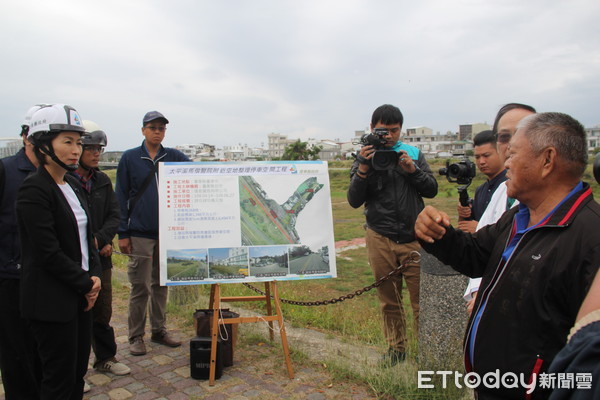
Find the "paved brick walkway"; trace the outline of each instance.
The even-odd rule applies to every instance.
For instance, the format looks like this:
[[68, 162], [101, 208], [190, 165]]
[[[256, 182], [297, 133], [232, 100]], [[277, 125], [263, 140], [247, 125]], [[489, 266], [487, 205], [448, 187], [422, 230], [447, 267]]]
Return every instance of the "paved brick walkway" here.
[[[333, 378], [323, 366], [332, 354], [339, 359], [342, 353], [352, 365], [362, 364], [368, 369], [373, 356], [377, 357], [377, 351], [367, 347], [357, 349], [355, 345], [342, 343], [324, 334], [306, 329], [296, 329], [286, 326], [291, 350], [298, 349], [309, 359], [301, 364], [293, 362], [295, 377], [292, 381], [288, 377], [280, 344], [277, 339], [273, 344], [260, 340], [259, 332], [267, 336], [266, 324], [245, 324], [240, 327], [240, 342], [244, 342], [242, 336], [246, 334], [254, 339], [239, 344], [235, 352], [234, 365], [223, 370], [223, 376], [212, 386], [208, 386], [208, 381], [191, 379], [190, 375], [189, 358], [189, 340], [193, 335], [192, 331], [173, 331], [184, 343], [180, 348], [170, 348], [146, 341], [148, 352], [145, 356], [130, 356], [127, 340], [126, 312], [122, 303], [117, 301], [112, 324], [117, 334], [118, 350], [117, 358], [132, 369], [131, 375], [121, 376], [89, 370], [86, 379], [93, 389], [83, 397], [90, 400], [155, 399], [179, 399], [234, 400], [257, 399], [265, 400], [286, 399], [307, 399], [311, 400], [350, 399], [362, 400], [375, 398], [367, 386]], [[244, 316], [253, 314], [235, 307]], [[4, 400], [3, 388], [0, 383], [0, 400]]]
[[[295, 379], [290, 380], [285, 369], [282, 352], [278, 343], [266, 344], [259, 342], [240, 345], [236, 350], [233, 366], [224, 369], [222, 378], [216, 381], [214, 386], [209, 386], [207, 381], [195, 380], [190, 377], [189, 358], [189, 341], [192, 332], [174, 332], [184, 343], [181, 347], [173, 349], [147, 341], [148, 354], [141, 356], [133, 356], [129, 354], [126, 334], [126, 322], [124, 313], [119, 313], [112, 321], [118, 335], [117, 340], [119, 346], [118, 359], [128, 365], [133, 372], [127, 376], [115, 376], [90, 369], [86, 378], [92, 386], [92, 390], [84, 398], [92, 400], [119, 399], [137, 399], [141, 400], [160, 399], [308, 399], [316, 400], [327, 399], [370, 399], [374, 398], [366, 386], [333, 381], [329, 373], [318, 365], [305, 367], [294, 364]], [[292, 348], [294, 330], [288, 328]]]

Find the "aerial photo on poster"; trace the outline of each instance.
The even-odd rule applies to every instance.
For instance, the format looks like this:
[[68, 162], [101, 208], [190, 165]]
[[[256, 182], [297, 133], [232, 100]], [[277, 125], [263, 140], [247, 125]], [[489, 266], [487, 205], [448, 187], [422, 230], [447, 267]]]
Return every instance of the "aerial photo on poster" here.
[[[284, 203], [279, 204], [271, 198], [259, 183], [251, 176], [240, 176], [240, 202], [242, 237], [242, 244], [249, 245], [282, 244], [299, 243], [300, 239], [295, 228], [298, 215], [324, 185], [317, 182], [317, 177], [311, 177], [299, 184]], [[278, 186], [279, 180], [276, 176], [274, 184]], [[280, 183], [285, 184], [285, 179]]]

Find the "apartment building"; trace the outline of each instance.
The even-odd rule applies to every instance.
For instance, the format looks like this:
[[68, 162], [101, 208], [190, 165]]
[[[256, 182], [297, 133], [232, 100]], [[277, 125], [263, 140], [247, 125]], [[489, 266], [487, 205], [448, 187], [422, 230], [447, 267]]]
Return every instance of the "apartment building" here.
[[482, 131], [486, 130], [490, 130], [493, 128], [486, 123], [474, 123], [470, 124], [459, 125], [459, 135], [458, 140], [463, 141], [473, 141], [475, 135]]
[[288, 139], [286, 135], [279, 134], [275, 133], [268, 134], [268, 148], [267, 152], [270, 159], [276, 158], [280, 158], [284, 153], [286, 146], [296, 141], [295, 139]]

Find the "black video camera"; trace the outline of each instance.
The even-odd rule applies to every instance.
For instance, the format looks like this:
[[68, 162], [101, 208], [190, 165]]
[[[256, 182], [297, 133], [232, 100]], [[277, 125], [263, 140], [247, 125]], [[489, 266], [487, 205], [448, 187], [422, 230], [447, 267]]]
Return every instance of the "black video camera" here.
[[457, 163], [450, 164], [449, 161], [446, 161], [446, 167], [439, 170], [439, 174], [446, 176], [448, 181], [452, 183], [457, 183], [461, 185], [470, 185], [473, 179], [476, 175], [476, 167], [474, 163], [468, 159], [465, 158]]
[[452, 183], [456, 183], [463, 186], [458, 187], [460, 205], [467, 207], [472, 201], [469, 197], [467, 190], [468, 186], [471, 184], [473, 179], [476, 175], [476, 167], [474, 163], [466, 158], [456, 163], [450, 164], [449, 160], [446, 161], [446, 167], [439, 170], [439, 174], [446, 176], [447, 180]]
[[399, 154], [395, 151], [386, 149], [385, 146], [387, 142], [385, 136], [389, 135], [389, 130], [382, 128], [376, 128], [373, 133], [364, 134], [360, 140], [360, 144], [364, 145], [371, 145], [375, 150], [371, 162], [372, 167], [376, 170], [390, 170], [395, 168], [398, 162]]

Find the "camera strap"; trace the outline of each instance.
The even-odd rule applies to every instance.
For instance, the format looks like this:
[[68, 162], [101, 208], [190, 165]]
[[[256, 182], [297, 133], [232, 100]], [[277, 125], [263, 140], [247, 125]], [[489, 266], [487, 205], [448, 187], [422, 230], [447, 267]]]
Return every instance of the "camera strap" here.
[[157, 164], [154, 164], [152, 169], [142, 184], [139, 191], [136, 193], [135, 197], [131, 199], [128, 205], [128, 218], [130, 218], [134, 208], [137, 203], [141, 197], [148, 187], [150, 183], [154, 178], [157, 171]]

